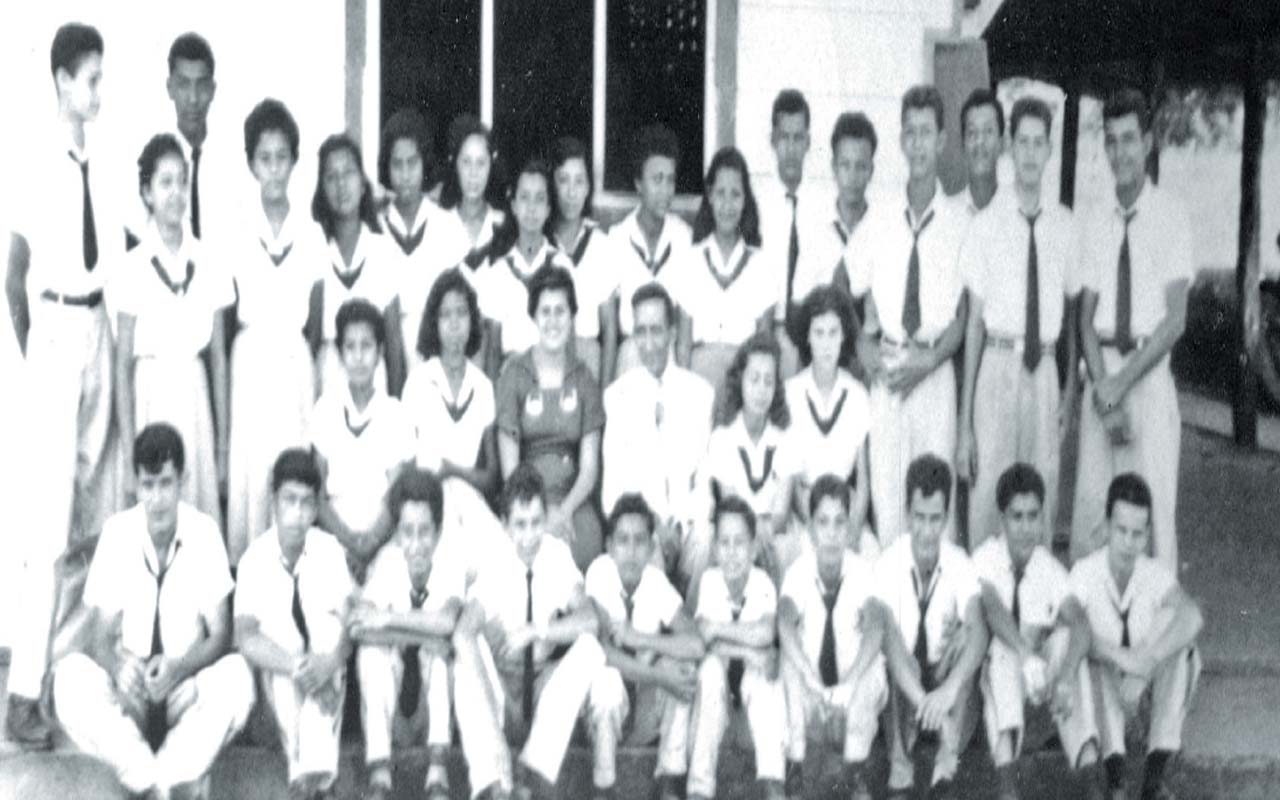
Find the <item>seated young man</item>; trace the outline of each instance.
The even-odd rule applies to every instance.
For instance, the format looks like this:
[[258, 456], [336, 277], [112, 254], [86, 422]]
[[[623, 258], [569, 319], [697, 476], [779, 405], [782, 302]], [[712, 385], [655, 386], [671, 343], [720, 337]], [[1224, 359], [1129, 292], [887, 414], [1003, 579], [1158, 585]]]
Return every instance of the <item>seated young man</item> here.
[[1150, 697], [1150, 708], [1145, 775], [1141, 798], [1173, 797], [1164, 782], [1165, 766], [1182, 745], [1182, 729], [1198, 680], [1201, 662], [1194, 643], [1203, 625], [1202, 611], [1164, 564], [1147, 555], [1152, 529], [1152, 494], [1144, 479], [1133, 473], [1123, 473], [1111, 481], [1106, 500], [1107, 545], [1073, 565], [1068, 582], [1069, 593], [1085, 610], [1092, 634], [1088, 659], [1109, 789], [1112, 798], [1124, 798], [1125, 722], [1136, 713], [1145, 695]]
[[320, 471], [309, 451], [294, 448], [282, 451], [272, 468], [273, 516], [275, 524], [251, 543], [239, 562], [235, 598], [235, 640], [238, 649], [258, 674], [262, 694], [274, 716], [287, 760], [290, 798], [331, 798], [339, 764], [339, 744], [349, 646], [344, 619], [352, 585], [343, 548], [329, 535], [314, 526], [321, 483]]
[[1095, 798], [1102, 795], [1096, 770], [1100, 759], [1088, 674], [1084, 664], [1090, 641], [1089, 625], [1080, 604], [1067, 594], [1067, 571], [1043, 545], [1045, 484], [1039, 473], [1027, 463], [1014, 463], [996, 481], [996, 498], [1001, 528], [973, 553], [972, 560], [980, 582], [982, 606], [991, 641], [979, 683], [984, 702], [983, 713], [992, 757], [997, 769], [1000, 800], [1018, 799], [1017, 759], [1024, 746], [1024, 705], [1050, 710], [1070, 767], [1084, 772], [1082, 783]]
[[[586, 705], [590, 687], [605, 665], [605, 653], [596, 637], [597, 619], [584, 591], [583, 580], [566, 542], [546, 534], [546, 491], [540, 475], [531, 465], [520, 464], [507, 480], [500, 509], [511, 546], [493, 553], [478, 575], [455, 637], [455, 706], [476, 709], [476, 714], [458, 718], [460, 736], [468, 761], [473, 794], [516, 798], [545, 797], [553, 790], [577, 720]], [[514, 766], [504, 731], [504, 718], [517, 741], [525, 732], [523, 748]]]
[[362, 581], [366, 567], [392, 532], [384, 501], [388, 489], [403, 463], [414, 458], [414, 429], [399, 400], [388, 395], [374, 376], [385, 349], [385, 321], [376, 307], [364, 299], [353, 299], [342, 304], [336, 315], [336, 343], [346, 382], [325, 392], [315, 404], [309, 424], [309, 435], [323, 480], [323, 489], [318, 507], [317, 526], [333, 535], [345, 550], [353, 576]]
[[775, 646], [777, 593], [767, 573], [753, 565], [758, 551], [755, 513], [743, 499], [733, 495], [720, 502], [714, 514], [714, 549], [717, 565], [702, 572], [695, 618], [707, 651], [698, 672], [698, 689], [691, 726], [692, 743], [688, 784], [688, 798], [714, 798], [720, 743], [729, 723], [730, 699], [745, 709], [754, 745], [757, 778], [769, 800], [783, 798], [785, 721], [786, 715], [784, 689], [778, 675], [778, 654]]
[[952, 798], [953, 782], [969, 728], [965, 714], [986, 649], [987, 638], [980, 600], [980, 586], [969, 557], [946, 537], [952, 481], [950, 466], [935, 454], [925, 454], [910, 462], [905, 481], [909, 535], [897, 536], [876, 562], [876, 595], [893, 624], [886, 624], [885, 653], [893, 686], [887, 718], [890, 758], [890, 798], [911, 797], [914, 780], [913, 748], [920, 730], [938, 731], [939, 745], [932, 773], [930, 798]]
[[370, 566], [365, 583], [349, 617], [349, 635], [359, 647], [357, 659], [364, 728], [369, 788], [365, 798], [386, 800], [392, 793], [392, 729], [397, 710], [405, 719], [415, 719], [425, 698], [428, 754], [425, 795], [432, 800], [450, 797], [446, 761], [450, 741], [451, 721], [450, 669], [452, 636], [464, 602], [466, 566], [453, 561], [437, 547], [444, 513], [444, 494], [440, 483], [432, 473], [410, 467], [400, 473], [390, 490], [387, 504], [396, 529], [389, 544], [380, 550]]
[[663, 800], [678, 798], [683, 790], [688, 769], [688, 735], [690, 707], [697, 689], [697, 666], [705, 653], [703, 641], [680, 596], [661, 569], [651, 563], [655, 546], [656, 517], [640, 494], [623, 493], [609, 516], [606, 532], [606, 552], [595, 559], [586, 572], [586, 590], [599, 618], [607, 664], [592, 686], [590, 694], [595, 767], [593, 776], [597, 797], [611, 797], [616, 775], [616, 750], [629, 714], [631, 718], [630, 744], [644, 746], [658, 742], [657, 776]]
[[871, 564], [848, 547], [848, 531], [851, 500], [849, 483], [830, 473], [817, 478], [809, 494], [809, 532], [813, 547], [803, 552], [787, 571], [782, 586], [778, 612], [778, 625], [788, 717], [786, 797], [798, 799], [804, 795], [802, 769], [805, 760], [809, 722], [821, 721], [836, 744], [843, 740], [844, 785], [855, 800], [870, 800], [866, 762], [889, 693], [882, 654], [884, 615], [872, 606], [873, 574]]
[[230, 652], [232, 579], [217, 522], [179, 499], [185, 466], [184, 446], [177, 430], [164, 423], [146, 426], [133, 443], [138, 504], [106, 520], [87, 578], [83, 600], [92, 617], [93, 644], [88, 652], [67, 654], [54, 668], [53, 693], [57, 717], [75, 746], [111, 766], [128, 792], [178, 798], [208, 798], [210, 768], [223, 748], [245, 724], [254, 701], [253, 680], [242, 656]]

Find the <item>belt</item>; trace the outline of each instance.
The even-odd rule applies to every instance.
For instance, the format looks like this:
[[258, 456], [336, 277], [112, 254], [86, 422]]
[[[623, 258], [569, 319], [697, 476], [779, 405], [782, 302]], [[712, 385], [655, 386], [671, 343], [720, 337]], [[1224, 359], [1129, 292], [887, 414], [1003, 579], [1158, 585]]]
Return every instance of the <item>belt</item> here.
[[929, 341], [921, 341], [913, 339], [906, 341], [898, 340], [886, 335], [881, 334], [880, 343], [886, 345], [896, 348], [906, 348], [910, 346], [922, 347], [931, 349], [937, 346], [941, 340], [941, 335]]
[[68, 295], [55, 292], [49, 289], [44, 289], [39, 296], [44, 300], [62, 305], [89, 308], [96, 308], [102, 301], [104, 292], [100, 289], [96, 289], [84, 295]]
[[[993, 335], [986, 335], [985, 342], [987, 346], [1004, 350], [1011, 350], [1017, 353], [1021, 353], [1025, 350], [1024, 337], [1018, 336], [1014, 337]], [[1056, 340], [1041, 343], [1040, 350], [1043, 354], [1053, 353], [1056, 349]]]
[[[1147, 336], [1130, 337], [1131, 349], [1135, 350], [1144, 347], [1151, 337]], [[1099, 340], [1099, 346], [1115, 348], [1120, 348], [1120, 341], [1114, 337], [1104, 337]]]

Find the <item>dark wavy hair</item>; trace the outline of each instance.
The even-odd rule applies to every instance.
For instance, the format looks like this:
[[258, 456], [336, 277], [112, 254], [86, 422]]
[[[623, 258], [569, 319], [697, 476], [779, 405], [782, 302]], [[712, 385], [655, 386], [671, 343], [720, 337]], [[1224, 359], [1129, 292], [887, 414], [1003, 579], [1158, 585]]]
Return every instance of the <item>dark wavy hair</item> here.
[[651, 157], [658, 156], [669, 158], [678, 166], [680, 158], [680, 142], [672, 130], [659, 123], [645, 126], [637, 131], [631, 144], [631, 154], [632, 158], [631, 169], [633, 180], [639, 180], [643, 175], [644, 166]]
[[345, 301], [339, 308], [336, 314], [336, 326], [335, 343], [340, 351], [345, 339], [345, 334], [351, 325], [361, 323], [368, 324], [371, 328], [376, 342], [379, 347], [385, 347], [386, 331], [386, 324], [382, 314], [374, 304], [362, 298], [357, 297]]
[[1015, 462], [1000, 475], [996, 487], [997, 507], [1002, 514], [1007, 510], [1014, 497], [1019, 495], [1030, 494], [1035, 496], [1039, 504], [1043, 505], [1046, 491], [1043, 478], [1033, 466], [1024, 462]]
[[294, 447], [283, 450], [276, 459], [273, 465], [271, 475], [271, 487], [273, 493], [278, 492], [285, 483], [295, 482], [305, 486], [318, 495], [322, 484], [321, 473], [311, 449]]
[[141, 195], [153, 178], [161, 159], [170, 155], [175, 155], [182, 163], [185, 174], [189, 169], [182, 149], [174, 134], [161, 133], [155, 135], [147, 142], [137, 160], [139, 180], [139, 191]]
[[1151, 491], [1146, 481], [1139, 474], [1132, 472], [1127, 472], [1115, 477], [1109, 485], [1106, 500], [1105, 510], [1107, 519], [1111, 518], [1115, 505], [1122, 501], [1140, 508], [1146, 509], [1150, 514], [1153, 508], [1153, 500]]
[[397, 111], [388, 119], [383, 128], [377, 166], [377, 177], [382, 186], [390, 188], [390, 178], [389, 174], [391, 153], [396, 142], [402, 139], [407, 139], [413, 142], [418, 149], [423, 168], [423, 189], [429, 185], [435, 168], [435, 154], [433, 144], [433, 133], [426, 119], [421, 112], [413, 108], [405, 108]]
[[606, 539], [611, 539], [620, 519], [624, 516], [630, 514], [641, 515], [645, 520], [647, 528], [651, 536], [656, 527], [656, 516], [643, 496], [637, 493], [629, 492], [621, 495], [610, 512], [606, 524], [605, 535]]
[[484, 138], [491, 160], [489, 178], [484, 194], [486, 201], [496, 206], [501, 198], [494, 195], [501, 195], [494, 188], [497, 184], [497, 154], [494, 147], [491, 131], [473, 114], [463, 114], [453, 120], [447, 130], [448, 159], [444, 171], [444, 178], [440, 196], [440, 206], [445, 209], [453, 209], [461, 202], [462, 196], [457, 170], [457, 160], [462, 146], [473, 134]]
[[398, 524], [404, 505], [409, 502], [423, 502], [427, 504], [435, 525], [437, 542], [442, 532], [444, 499], [441, 482], [434, 473], [410, 466], [401, 471], [388, 491], [386, 504], [393, 520]]
[[56, 78], [58, 69], [65, 69], [71, 77], [75, 77], [84, 59], [95, 53], [101, 56], [105, 51], [103, 38], [98, 30], [92, 26], [77, 22], [70, 22], [59, 27], [54, 36], [50, 51], [50, 64], [51, 74]]
[[707, 171], [702, 199], [693, 224], [693, 240], [696, 244], [714, 233], [715, 223], [710, 198], [716, 178], [721, 170], [728, 169], [736, 170], [742, 177], [744, 193], [744, 205], [738, 228], [740, 233], [746, 244], [756, 247], [761, 245], [759, 214], [758, 208], [751, 185], [749, 169], [742, 153], [733, 147], [724, 147], [716, 152]]
[[587, 218], [593, 217], [594, 182], [590, 159], [586, 146], [580, 139], [570, 136], [565, 136], [557, 139], [553, 144], [550, 151], [550, 162], [552, 182], [549, 187], [551, 210], [547, 225], [549, 235], [553, 228], [563, 217], [555, 186], [554, 173], [570, 160], [577, 158], [581, 159], [585, 166], [588, 184], [588, 192], [584, 202], [582, 217]]
[[944, 509], [949, 509], [952, 487], [952, 473], [948, 462], [934, 453], [925, 453], [915, 459], [909, 464], [905, 480], [906, 491], [905, 498], [906, 508], [910, 507], [911, 500], [918, 490], [922, 498], [928, 498], [940, 492], [944, 502]]
[[744, 520], [751, 539], [755, 540], [757, 533], [757, 518], [750, 506], [745, 500], [737, 495], [729, 495], [716, 503], [713, 512], [713, 519], [715, 531], [715, 538], [719, 538], [721, 518], [728, 516], [738, 516]]
[[[491, 248], [491, 252], [496, 258], [506, 254], [517, 242], [519, 235], [519, 223], [511, 207], [518, 187], [520, 178], [529, 175], [541, 176], [545, 182], [548, 199], [549, 208], [554, 210], [554, 198], [555, 194], [554, 181], [549, 163], [542, 156], [535, 155], [528, 158], [514, 177], [504, 204], [505, 213], [502, 223], [494, 233]], [[552, 217], [550, 213], [543, 230], [545, 236]]]
[[576, 293], [572, 275], [567, 269], [551, 264], [544, 264], [536, 270], [529, 280], [527, 310], [529, 316], [533, 318], [542, 295], [549, 291], [561, 290], [566, 293], [569, 308], [572, 315], [576, 316], [578, 309]]
[[178, 60], [201, 62], [207, 65], [211, 79], [215, 71], [215, 62], [211, 47], [205, 38], [195, 32], [188, 32], [179, 36], [174, 40], [168, 53], [167, 63], [169, 72], [173, 72]]
[[788, 333], [798, 351], [801, 364], [808, 366], [812, 361], [812, 352], [808, 339], [813, 319], [833, 311], [838, 317], [844, 336], [838, 358], [837, 365], [849, 364], [854, 352], [858, 331], [855, 318], [853, 298], [843, 288], [832, 284], [824, 284], [815, 288], [805, 297], [795, 317]]
[[147, 425], [136, 436], [133, 445], [133, 457], [135, 473], [155, 475], [162, 471], [165, 463], [173, 463], [174, 471], [181, 477], [185, 467], [185, 453], [183, 441], [178, 431], [168, 423], [161, 422]]
[[789, 426], [790, 418], [781, 375], [781, 352], [779, 344], [771, 331], [756, 331], [740, 345], [725, 376], [720, 407], [717, 414], [717, 425], [730, 425], [743, 407], [741, 382], [750, 356], [754, 354], [764, 354], [772, 358], [775, 365], [774, 392], [768, 415], [769, 421], [783, 430]]
[[440, 354], [442, 348], [439, 337], [439, 315], [443, 301], [450, 291], [463, 293], [468, 309], [469, 321], [469, 333], [465, 348], [466, 357], [472, 357], [479, 351], [482, 341], [482, 319], [479, 312], [477, 294], [470, 281], [455, 267], [442, 272], [433, 285], [426, 300], [416, 348], [419, 353], [426, 360]]
[[280, 131], [285, 137], [290, 147], [293, 162], [298, 162], [300, 133], [298, 126], [285, 104], [273, 98], [266, 98], [258, 103], [246, 117], [243, 128], [246, 159], [251, 166], [254, 153], [262, 135], [269, 131]]
[[312, 218], [319, 223], [327, 240], [334, 237], [336, 225], [336, 220], [327, 198], [324, 187], [324, 170], [328, 157], [337, 152], [345, 150], [351, 154], [361, 175], [362, 191], [358, 213], [359, 218], [373, 231], [380, 233], [381, 227], [377, 219], [377, 209], [374, 199], [371, 183], [363, 168], [362, 157], [358, 145], [348, 134], [333, 134], [325, 139], [319, 150], [317, 180], [311, 206]]

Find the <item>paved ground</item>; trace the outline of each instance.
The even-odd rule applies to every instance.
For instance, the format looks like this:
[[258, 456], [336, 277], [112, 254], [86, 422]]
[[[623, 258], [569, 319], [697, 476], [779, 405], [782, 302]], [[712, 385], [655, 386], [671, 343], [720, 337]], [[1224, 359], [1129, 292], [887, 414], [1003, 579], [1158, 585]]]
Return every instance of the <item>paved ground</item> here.
[[[1280, 456], [1270, 452], [1246, 453], [1235, 449], [1228, 440], [1190, 425], [1212, 419], [1220, 410], [1194, 399], [1182, 439], [1181, 500], [1178, 511], [1183, 582], [1204, 606], [1207, 623], [1202, 639], [1207, 669], [1188, 721], [1185, 751], [1175, 767], [1176, 784], [1183, 798], [1280, 798], [1280, 665], [1280, 580]], [[64, 752], [53, 755], [4, 755], [0, 748], [0, 799], [118, 797], [109, 773], [80, 757]], [[240, 747], [225, 755], [214, 774], [216, 798], [283, 798], [282, 759], [264, 749]], [[1056, 752], [1036, 756], [1021, 776], [1026, 797], [1078, 798], [1080, 787], [1070, 782]], [[741, 748], [730, 748], [721, 761], [721, 797], [755, 797], [750, 756]], [[619, 797], [649, 797], [653, 752], [634, 752], [622, 758]], [[990, 762], [979, 742], [964, 758], [961, 776], [961, 797], [990, 797]], [[587, 797], [590, 772], [586, 751], [574, 750], [562, 777], [562, 798]], [[424, 769], [422, 750], [413, 750], [397, 764], [397, 797], [415, 797]], [[357, 797], [360, 748], [355, 743], [343, 752], [348, 769], [342, 797]], [[465, 776], [459, 759], [453, 765], [454, 784], [461, 788]], [[815, 759], [809, 773], [817, 777], [823, 764]], [[812, 797], [829, 796], [815, 787]], [[873, 759], [883, 761], [878, 746]], [[0, 683], [8, 674], [0, 668]], [[1141, 768], [1136, 758], [1130, 769]]]

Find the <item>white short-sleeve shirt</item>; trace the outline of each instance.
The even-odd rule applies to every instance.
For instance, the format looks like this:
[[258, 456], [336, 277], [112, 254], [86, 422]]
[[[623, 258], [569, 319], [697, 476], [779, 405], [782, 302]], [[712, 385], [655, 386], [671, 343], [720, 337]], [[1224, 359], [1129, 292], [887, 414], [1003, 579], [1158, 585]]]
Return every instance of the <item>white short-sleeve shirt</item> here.
[[[1018, 588], [1020, 622], [1023, 628], [1050, 628], [1055, 625], [1062, 602], [1067, 594], [1067, 571], [1043, 546], [1036, 546], [1025, 567], [1023, 577]], [[1006, 539], [1001, 535], [989, 538], [972, 554], [972, 562], [980, 581], [992, 585], [1006, 609], [1012, 611], [1014, 583], [1014, 573]]]
[[[802, 255], [798, 263], [796, 276], [793, 288], [794, 292], [793, 301], [798, 304], [814, 289], [832, 283], [844, 258], [844, 252], [853, 230], [861, 224], [861, 219], [853, 229], [846, 227], [839, 213], [836, 197], [828, 197], [822, 207], [825, 213], [815, 216], [809, 221], [813, 227], [812, 232], [803, 241]], [[803, 257], [805, 248], [809, 250], [808, 258]]]
[[274, 526], [251, 542], [238, 564], [234, 605], [236, 616], [256, 620], [262, 634], [282, 648], [293, 654], [303, 654], [303, 640], [292, 615], [292, 600], [296, 573], [301, 604], [313, 652], [331, 652], [340, 641], [347, 598], [353, 591], [343, 548], [332, 536], [314, 527], [307, 532], [302, 551], [291, 574], [283, 564], [278, 529]]
[[692, 230], [681, 218], [668, 212], [656, 247], [651, 253], [637, 221], [639, 209], [635, 209], [609, 230], [609, 237], [613, 247], [612, 259], [615, 266], [616, 285], [619, 307], [619, 328], [624, 337], [632, 334], [634, 323], [632, 297], [637, 289], [653, 281], [665, 282], [665, 274], [683, 252], [691, 247]]
[[[755, 186], [754, 191], [760, 217], [761, 257], [772, 280], [771, 302], [774, 306], [776, 319], [783, 320], [787, 295], [788, 264], [793, 210], [786, 186], [774, 171]], [[835, 263], [822, 264], [827, 249], [819, 244], [825, 234], [820, 225], [828, 205], [825, 195], [814, 182], [801, 180], [797, 187], [794, 211], [798, 248], [792, 301], [799, 304], [804, 298], [804, 287], [825, 269], [829, 277]]]
[[753, 333], [761, 316], [778, 302], [777, 285], [767, 263], [761, 256], [761, 251], [739, 239], [728, 257], [724, 258], [713, 236], [709, 236], [685, 252], [671, 267], [667, 284], [673, 299], [692, 319], [692, 336], [695, 343], [712, 343], [738, 346]]
[[[107, 618], [122, 613], [121, 632], [123, 647], [141, 658], [150, 655], [155, 609], [159, 601], [161, 643], [165, 653], [177, 657], [205, 638], [205, 620], [213, 618], [233, 587], [225, 549], [217, 522], [192, 506], [178, 502], [176, 531], [164, 565], [160, 564], [148, 530], [146, 511], [140, 504], [111, 516], [104, 524], [84, 588], [84, 605], [99, 609]], [[164, 578], [157, 591], [157, 575], [163, 572]]]
[[490, 251], [493, 237], [504, 221], [504, 214], [491, 206], [486, 206], [486, 211], [477, 236], [473, 239], [460, 214], [461, 205], [448, 212], [449, 225], [456, 229], [449, 236], [460, 235], [466, 246], [466, 251], [457, 265], [468, 279], [474, 279], [477, 275], [495, 256]]
[[721, 567], [711, 567], [704, 572], [700, 580], [698, 602], [695, 616], [717, 623], [739, 622], [744, 623], [758, 622], [777, 612], [777, 593], [772, 581], [762, 569], [753, 566], [748, 575], [741, 597], [733, 598]]
[[588, 568], [585, 579], [585, 589], [588, 597], [595, 601], [615, 622], [627, 620], [633, 629], [645, 635], [657, 635], [671, 628], [683, 605], [683, 599], [660, 570], [651, 565], [644, 566], [639, 583], [631, 596], [632, 613], [628, 621], [625, 593], [616, 563], [607, 552], [596, 557]]
[[[323, 337], [326, 342], [334, 342], [337, 333], [336, 324], [337, 312], [346, 301], [359, 298], [368, 301], [383, 313], [398, 296], [400, 276], [398, 270], [402, 260], [400, 252], [389, 236], [376, 233], [363, 225], [349, 266], [344, 262], [335, 239], [327, 242], [327, 261], [323, 269]], [[343, 277], [352, 282], [349, 288], [343, 281]]]
[[[513, 631], [529, 623], [526, 617], [526, 604], [528, 596], [527, 568], [517, 555], [514, 546], [510, 542], [505, 552], [495, 552], [481, 570], [472, 589], [472, 594], [490, 621], [494, 621], [505, 631]], [[583, 578], [574, 561], [568, 545], [559, 539], [544, 534], [532, 565], [533, 624], [545, 626], [570, 609], [571, 602], [583, 588]], [[552, 646], [541, 641], [535, 647], [535, 659], [540, 662], [545, 661]]]
[[870, 402], [866, 388], [843, 369], [838, 370], [834, 390], [824, 398], [816, 386], [811, 366], [786, 381], [785, 390], [791, 421], [786, 433], [792, 444], [792, 451], [800, 455], [801, 474], [806, 482], [811, 484], [824, 474], [832, 474], [845, 479], [852, 474], [870, 429]]
[[[953, 621], [963, 622], [965, 610], [969, 602], [979, 596], [980, 586], [977, 575], [969, 558], [960, 548], [944, 539], [940, 544], [939, 558], [926, 586], [920, 585], [920, 593], [927, 596], [932, 592], [925, 618], [925, 628], [928, 641], [928, 658], [931, 664], [942, 658], [943, 634]], [[916, 587], [921, 583], [911, 546], [911, 536], [904, 535], [897, 538], [881, 555], [875, 566], [875, 594], [887, 606], [899, 628], [909, 651], [914, 651], [920, 614]]]
[[[524, 352], [538, 343], [540, 337], [536, 324], [528, 311], [529, 294], [528, 284], [535, 272], [548, 263], [563, 268], [573, 275], [574, 271], [572, 261], [546, 240], [532, 260], [526, 260], [517, 245], [505, 254], [496, 258], [477, 275], [475, 280], [481, 314], [501, 324], [502, 351], [507, 354]], [[575, 281], [575, 296], [578, 288]]]
[[724, 492], [743, 498], [757, 515], [772, 514], [778, 494], [787, 490], [790, 481], [800, 470], [799, 458], [784, 430], [769, 422], [758, 442], [751, 442], [741, 412], [730, 425], [715, 428], [711, 434], [704, 468], [708, 479], [716, 481]]
[[[408, 563], [401, 547], [393, 539], [379, 550], [369, 567], [364, 584], [360, 591], [362, 599], [381, 609], [405, 613], [412, 610], [413, 586]], [[453, 562], [447, 550], [442, 554], [437, 545], [425, 586], [427, 593], [422, 609], [426, 611], [440, 611], [451, 600], [464, 602], [466, 589], [466, 566]]]
[[1178, 584], [1169, 569], [1161, 563], [1145, 555], [1139, 555], [1124, 593], [1119, 592], [1109, 566], [1107, 548], [1102, 548], [1074, 564], [1068, 580], [1069, 594], [1078, 600], [1085, 610], [1093, 635], [1112, 645], [1121, 645], [1125, 613], [1132, 647], [1142, 646], [1156, 633], [1156, 615], [1165, 599]]
[[604, 230], [592, 219], [584, 218], [578, 242], [571, 248], [557, 241], [556, 245], [572, 265], [578, 309], [575, 319], [575, 329], [578, 336], [590, 339], [596, 339], [600, 333], [600, 306], [608, 300], [616, 289], [617, 280], [612, 255], [614, 251]]
[[258, 205], [241, 222], [239, 227], [220, 241], [221, 251], [233, 275], [237, 299], [237, 316], [241, 326], [279, 332], [282, 338], [291, 341], [301, 336], [308, 319], [311, 292], [316, 283], [323, 278], [326, 261], [325, 246], [318, 227], [300, 220], [301, 212], [294, 208], [286, 217], [277, 236]]
[[413, 428], [416, 445], [416, 463], [419, 468], [438, 471], [445, 459], [468, 470], [477, 466], [484, 433], [493, 425], [496, 415], [495, 397], [493, 384], [480, 368], [468, 360], [459, 393], [454, 397], [439, 356], [435, 356], [411, 370], [402, 394], [402, 406]]
[[[837, 670], [841, 675], [851, 666], [861, 645], [861, 617], [867, 601], [872, 595], [874, 584], [874, 574], [870, 563], [851, 551], [846, 551], [841, 568], [841, 580], [832, 612]], [[793, 603], [800, 615], [799, 633], [805, 656], [813, 666], [818, 666], [827, 614], [823, 585], [819, 576], [816, 554], [810, 551], [801, 555], [786, 572], [781, 589], [781, 595]]]

